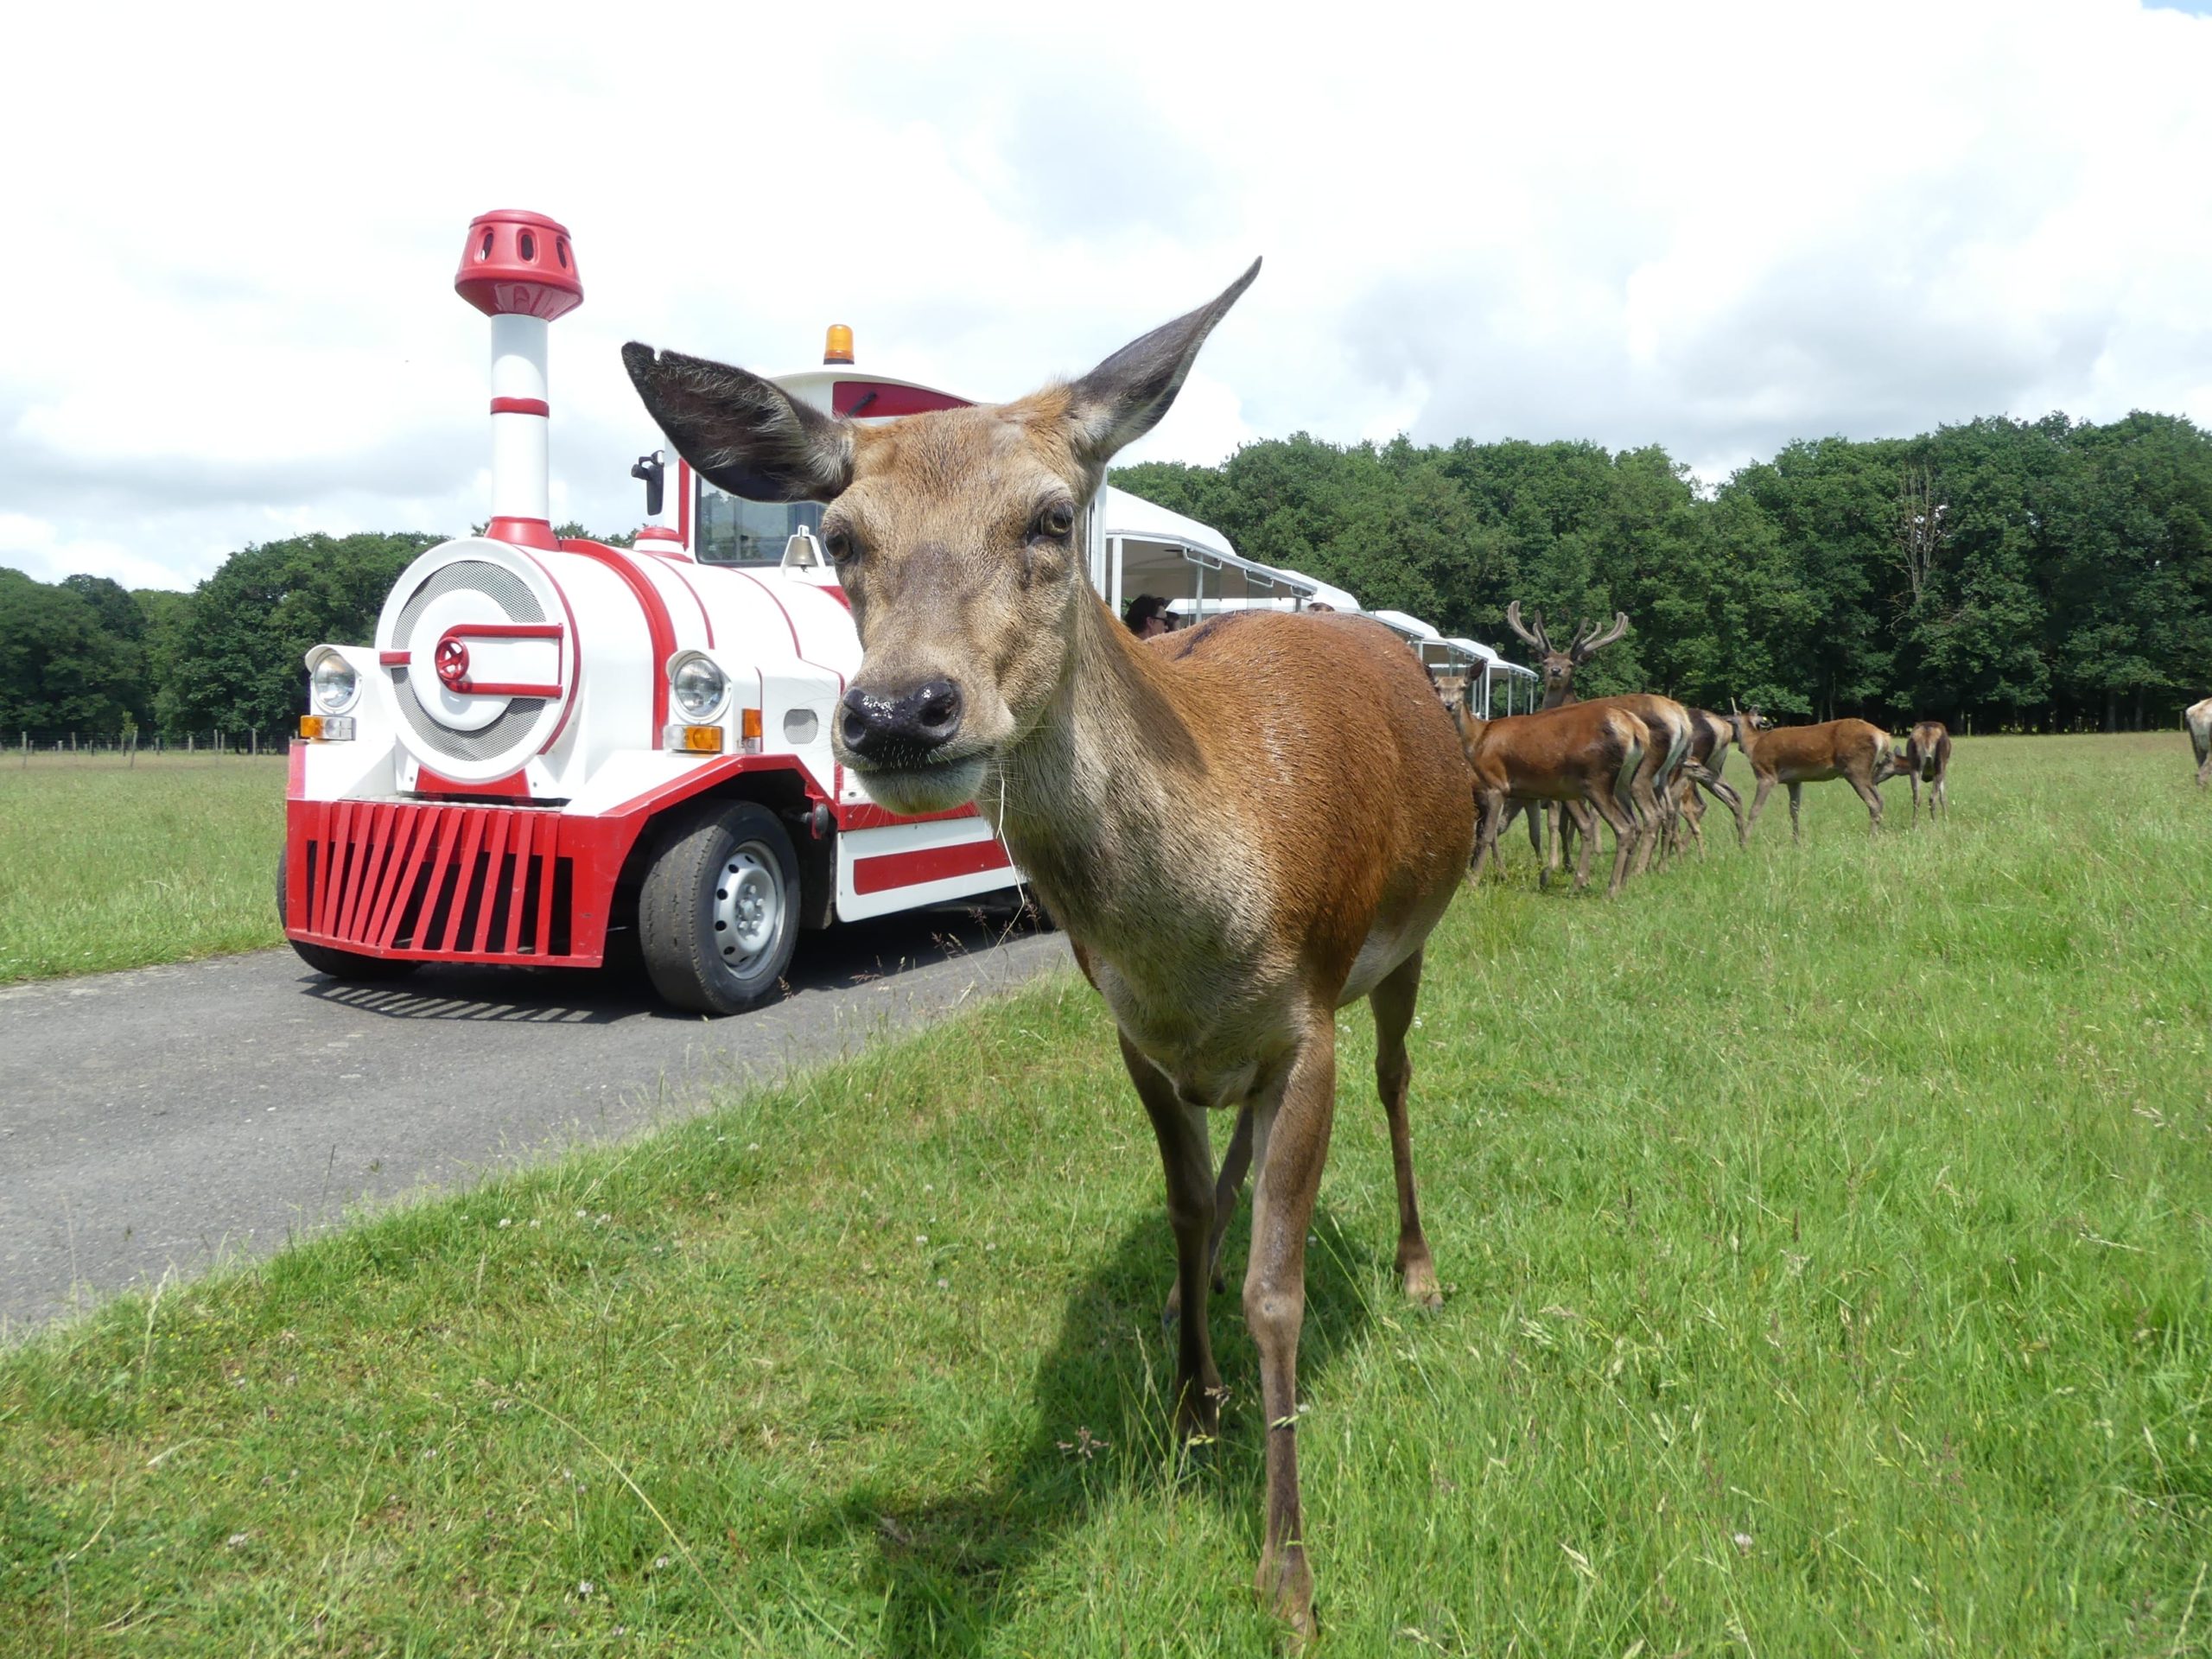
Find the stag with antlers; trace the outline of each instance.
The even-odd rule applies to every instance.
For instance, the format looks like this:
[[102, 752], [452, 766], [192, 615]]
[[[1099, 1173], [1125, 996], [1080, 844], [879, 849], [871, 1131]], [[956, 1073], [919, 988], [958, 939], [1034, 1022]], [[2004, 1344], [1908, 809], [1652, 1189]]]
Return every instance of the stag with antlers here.
[[[1640, 840], [1634, 863], [1637, 872], [1648, 866], [1656, 842], [1662, 846], [1675, 836], [1675, 785], [1692, 762], [1693, 727], [1687, 708], [1673, 699], [1649, 693], [1630, 693], [1594, 700], [1632, 712], [1649, 727], [1652, 741], [1635, 794]], [[1569, 645], [1564, 652], [1552, 646], [1541, 613], [1531, 613], [1528, 623], [1523, 624], [1517, 600], [1507, 607], [1506, 620], [1514, 632], [1538, 654], [1545, 689], [1543, 707], [1548, 709], [1581, 702], [1572, 689], [1575, 672], [1599, 650], [1623, 637], [1630, 626], [1626, 613], [1618, 613], [1609, 627], [1579, 620]], [[1569, 818], [1560, 824], [1564, 834], [1580, 825]]]
[[1213, 1436], [1221, 1400], [1206, 1308], [1217, 1195], [1208, 1141], [1211, 1112], [1249, 1112], [1255, 1188], [1243, 1307], [1260, 1355], [1268, 1488], [1258, 1587], [1299, 1637], [1310, 1632], [1312, 1586], [1300, 1503], [1296, 1358], [1305, 1307], [1306, 1248], [1335, 1107], [1336, 1010], [1363, 997], [1377, 1024], [1376, 1078], [1393, 1151], [1399, 1208], [1397, 1266], [1412, 1301], [1438, 1303], [1438, 1277], [1418, 1217], [1408, 1121], [1408, 1045], [1427, 938], [1460, 886], [1474, 840], [1471, 793], [1455, 730], [1420, 665], [1386, 627], [1356, 615], [1240, 612], [1146, 643], [1123, 627], [1088, 583], [1080, 527], [1110, 457], [1165, 415], [1206, 337], [1257, 273], [1257, 264], [1217, 300], [1123, 348], [1083, 378], [1007, 404], [927, 412], [871, 426], [830, 416], [745, 371], [631, 344], [625, 359], [647, 407], [679, 452], [715, 484], [752, 499], [827, 501], [820, 536], [839, 573], [865, 652], [832, 732], [837, 756], [893, 811], [928, 815], [976, 804], [997, 827], [1115, 1016], [1123, 1061], [1160, 1144], [1176, 1249], [1177, 1423], [1186, 1437]]

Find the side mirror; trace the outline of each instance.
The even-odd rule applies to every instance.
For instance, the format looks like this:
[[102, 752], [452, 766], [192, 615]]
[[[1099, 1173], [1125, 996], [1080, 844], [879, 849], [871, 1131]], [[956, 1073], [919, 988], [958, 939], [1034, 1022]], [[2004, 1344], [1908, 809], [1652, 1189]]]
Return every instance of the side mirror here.
[[639, 458], [631, 469], [631, 476], [644, 481], [646, 486], [646, 516], [648, 519], [658, 518], [663, 509], [664, 496], [664, 452], [658, 451]]

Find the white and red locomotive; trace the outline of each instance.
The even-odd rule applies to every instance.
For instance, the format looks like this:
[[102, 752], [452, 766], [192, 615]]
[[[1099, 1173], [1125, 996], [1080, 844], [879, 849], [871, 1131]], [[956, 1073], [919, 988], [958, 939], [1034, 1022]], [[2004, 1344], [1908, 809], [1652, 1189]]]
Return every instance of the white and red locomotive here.
[[[690, 1010], [734, 1013], [776, 990], [802, 930], [982, 895], [1017, 880], [1004, 847], [975, 811], [903, 818], [876, 806], [833, 760], [830, 727], [861, 649], [835, 575], [811, 534], [819, 508], [743, 502], [696, 480], [679, 461], [665, 493], [658, 455], [640, 462], [651, 518], [632, 550], [556, 536], [550, 523], [547, 454], [549, 324], [582, 301], [575, 251], [565, 227], [537, 213], [498, 211], [473, 222], [455, 286], [492, 323], [493, 516], [484, 535], [444, 542], [413, 561], [385, 602], [372, 646], [319, 645], [307, 655], [310, 706], [290, 756], [287, 836], [277, 893], [288, 938], [309, 965], [344, 978], [384, 977], [425, 962], [597, 966], [620, 931], [633, 927], [646, 970], [665, 1000]], [[849, 337], [835, 329], [824, 368], [780, 378], [785, 388], [833, 413], [868, 421], [956, 405], [959, 398], [850, 367]]]

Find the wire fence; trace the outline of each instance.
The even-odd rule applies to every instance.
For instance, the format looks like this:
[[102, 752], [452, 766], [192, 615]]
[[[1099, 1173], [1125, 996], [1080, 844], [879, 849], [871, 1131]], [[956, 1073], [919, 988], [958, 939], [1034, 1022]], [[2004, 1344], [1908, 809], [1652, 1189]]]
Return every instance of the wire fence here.
[[139, 756], [185, 756], [209, 760], [251, 760], [284, 756], [292, 734], [288, 728], [252, 728], [242, 733], [207, 730], [175, 734], [140, 732], [91, 732], [22, 728], [0, 732], [0, 753], [27, 766], [33, 758], [56, 756], [134, 760]]

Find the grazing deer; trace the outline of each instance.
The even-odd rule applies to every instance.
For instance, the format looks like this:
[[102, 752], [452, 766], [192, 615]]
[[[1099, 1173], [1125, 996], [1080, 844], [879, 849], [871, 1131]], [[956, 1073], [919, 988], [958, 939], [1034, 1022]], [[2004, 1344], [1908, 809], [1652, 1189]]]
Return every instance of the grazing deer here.
[[1779, 782], [1789, 790], [1793, 842], [1801, 838], [1800, 808], [1803, 784], [1841, 779], [1849, 782], [1870, 810], [1870, 832], [1878, 831], [1884, 810], [1877, 785], [1900, 769], [1887, 734], [1864, 720], [1843, 719], [1813, 725], [1778, 728], [1769, 726], [1755, 709], [1731, 712], [1735, 741], [1752, 768], [1757, 787], [1743, 832], [1745, 843], [1773, 787]]
[[[1485, 860], [1496, 855], [1497, 838], [1506, 819], [1508, 801], [1559, 803], [1572, 815], [1591, 812], [1613, 830], [1617, 850], [1607, 896], [1618, 894], [1639, 835], [1623, 799], [1637, 777], [1651, 739], [1645, 723], [1623, 709], [1580, 702], [1548, 711], [1486, 720], [1460, 715], [1460, 734], [1480, 812], [1472, 879], [1479, 879]], [[1573, 885], [1578, 892], [1586, 886], [1596, 837], [1593, 826], [1584, 836]], [[1563, 853], [1555, 837], [1540, 882]]]
[[2184, 723], [2190, 735], [2198, 766], [2196, 780], [2201, 788], [2212, 780], [2212, 696], [2188, 707], [2184, 713]]
[[1893, 766], [1904, 771], [1910, 781], [1913, 817], [1916, 823], [1921, 783], [1926, 782], [1931, 785], [1929, 809], [1932, 824], [1940, 808], [1948, 816], [1947, 777], [1953, 744], [1947, 728], [1941, 721], [1925, 721], [1915, 724], [1908, 736], [1900, 760]]
[[832, 732], [836, 757], [891, 810], [925, 815], [976, 804], [997, 829], [1115, 1015], [1124, 1065], [1156, 1131], [1176, 1247], [1177, 1426], [1194, 1440], [1216, 1433], [1220, 1388], [1207, 1325], [1211, 1233], [1217, 1206], [1208, 1115], [1249, 1111], [1255, 1192], [1243, 1307], [1260, 1355], [1268, 1497], [1257, 1587], [1299, 1638], [1310, 1633], [1312, 1580], [1302, 1530], [1296, 1442], [1296, 1357], [1305, 1306], [1306, 1246], [1333, 1119], [1337, 1009], [1364, 996], [1377, 1022], [1376, 1076], [1392, 1147], [1400, 1214], [1396, 1263], [1413, 1302], [1439, 1303], [1438, 1277], [1419, 1220], [1408, 1124], [1408, 1046], [1426, 939], [1462, 883], [1475, 833], [1467, 772], [1452, 725], [1421, 665], [1389, 629], [1357, 615], [1236, 612], [1146, 644], [1129, 633], [1088, 583], [1080, 528], [1110, 458], [1165, 415], [1209, 333], [1257, 274], [1257, 264], [1216, 300], [1122, 349], [1085, 376], [1007, 404], [923, 413], [870, 428], [826, 416], [747, 372], [632, 343], [623, 355], [647, 408], [682, 454], [714, 483], [752, 499], [826, 501], [819, 537], [837, 568], [865, 652]]

